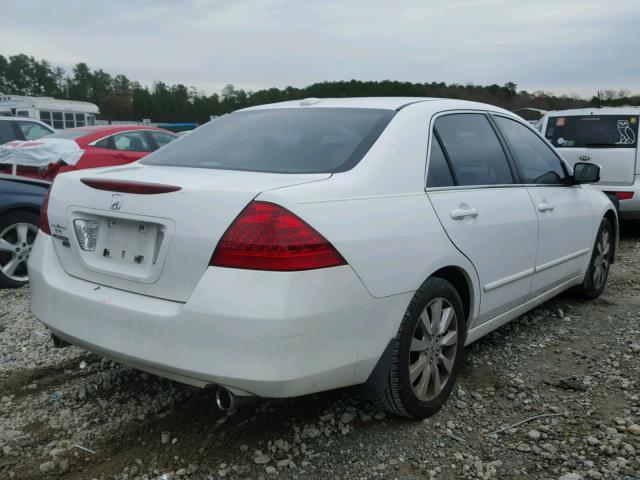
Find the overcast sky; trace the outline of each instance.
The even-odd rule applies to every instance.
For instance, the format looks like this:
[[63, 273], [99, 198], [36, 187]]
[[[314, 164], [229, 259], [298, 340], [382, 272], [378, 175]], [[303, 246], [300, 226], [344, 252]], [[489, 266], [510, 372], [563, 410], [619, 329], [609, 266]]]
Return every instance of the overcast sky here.
[[0, 55], [25, 53], [67, 68], [80, 61], [113, 74], [122, 73], [147, 85], [155, 80], [190, 85], [212, 94], [228, 83], [247, 89], [306, 85], [323, 80], [396, 80], [416, 82], [438, 81], [479, 84], [516, 82], [521, 89], [592, 95], [598, 89], [627, 89], [640, 93], [640, 0], [408, 0], [404, 1], [352, 0], [126, 0], [95, 1], [77, 0], [11, 0], [2, 2], [0, 17]]

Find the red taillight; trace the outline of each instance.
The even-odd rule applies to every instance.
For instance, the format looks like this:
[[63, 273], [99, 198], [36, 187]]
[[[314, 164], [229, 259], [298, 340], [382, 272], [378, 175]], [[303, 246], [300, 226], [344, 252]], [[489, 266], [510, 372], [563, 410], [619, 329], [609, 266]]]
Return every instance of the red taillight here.
[[634, 194], [634, 192], [630, 191], [619, 191], [614, 193], [619, 200], [629, 200], [633, 198]]
[[40, 230], [44, 233], [51, 235], [51, 232], [48, 217], [48, 207], [51, 188], [46, 192], [43, 203], [40, 210]]
[[182, 189], [180, 186], [143, 182], [120, 180], [82, 178], [81, 182], [95, 189], [126, 193], [141, 194], [157, 194], [174, 192]]
[[275, 271], [295, 271], [325, 268], [347, 264], [344, 259], [327, 239], [301, 219], [283, 207], [269, 202], [252, 201], [239, 215], [221, 238], [212, 257], [210, 265], [223, 267]]

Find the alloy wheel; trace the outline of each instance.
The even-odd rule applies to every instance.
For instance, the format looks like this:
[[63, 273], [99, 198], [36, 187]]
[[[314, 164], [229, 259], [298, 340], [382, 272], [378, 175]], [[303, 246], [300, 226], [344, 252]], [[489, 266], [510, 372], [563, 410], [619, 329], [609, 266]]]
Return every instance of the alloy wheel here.
[[27, 263], [34, 241], [38, 232], [38, 227], [29, 223], [16, 223], [3, 230], [0, 234], [0, 270], [4, 276], [11, 280], [19, 282], [24, 282], [28, 280]]
[[603, 284], [605, 282], [610, 263], [610, 253], [611, 247], [609, 230], [605, 228], [601, 232], [596, 244], [596, 252], [593, 260], [592, 279], [594, 288], [599, 289]]
[[453, 370], [458, 348], [458, 335], [455, 308], [446, 298], [438, 297], [431, 301], [422, 312], [415, 327], [410, 347], [409, 364], [409, 378], [413, 391], [419, 400], [425, 402], [433, 400], [444, 389]]

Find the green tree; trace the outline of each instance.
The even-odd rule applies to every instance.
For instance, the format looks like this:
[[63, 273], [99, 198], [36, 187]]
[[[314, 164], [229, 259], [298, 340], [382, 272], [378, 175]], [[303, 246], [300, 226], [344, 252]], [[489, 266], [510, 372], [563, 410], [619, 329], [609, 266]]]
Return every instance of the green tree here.
[[78, 100], [89, 101], [91, 97], [92, 75], [87, 63], [79, 63], [73, 67], [73, 77], [71, 81], [69, 90], [70, 98]]
[[7, 73], [9, 64], [6, 58], [2, 55], [0, 55], [0, 94], [4, 94], [9, 93], [9, 89], [7, 81]]

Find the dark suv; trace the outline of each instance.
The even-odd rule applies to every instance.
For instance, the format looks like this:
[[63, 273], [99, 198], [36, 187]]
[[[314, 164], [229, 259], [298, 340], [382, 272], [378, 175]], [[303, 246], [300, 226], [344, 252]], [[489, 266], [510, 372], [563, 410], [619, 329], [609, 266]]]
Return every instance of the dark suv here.
[[0, 179], [0, 288], [19, 287], [27, 283], [28, 279], [27, 270], [27, 261], [39, 227], [39, 212], [49, 185], [31, 183], [27, 181]]

